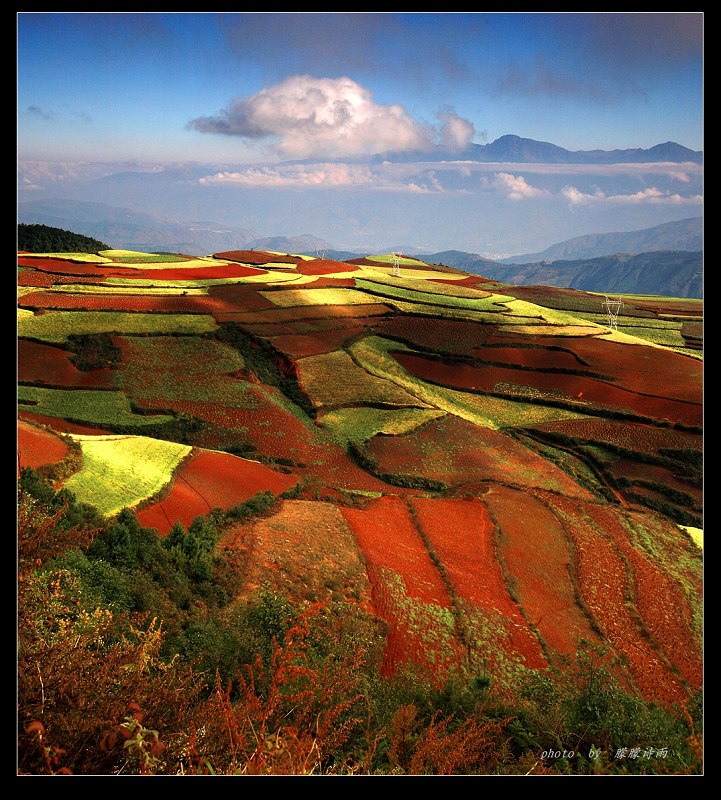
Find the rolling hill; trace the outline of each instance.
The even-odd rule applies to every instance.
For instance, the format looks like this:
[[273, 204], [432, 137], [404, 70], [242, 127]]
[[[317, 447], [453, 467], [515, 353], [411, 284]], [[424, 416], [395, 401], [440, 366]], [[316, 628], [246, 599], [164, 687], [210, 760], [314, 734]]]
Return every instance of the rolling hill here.
[[[121, 250], [18, 256], [18, 462], [20, 486], [19, 760], [26, 771], [43, 770], [38, 740], [63, 747], [54, 768], [113, 773], [133, 756], [121, 744], [135, 734], [148, 744], [139, 770], [192, 773], [357, 774], [612, 774], [678, 774], [700, 770], [703, 670], [703, 487], [702, 302], [691, 298], [627, 295], [612, 325], [598, 294], [573, 288], [519, 285], [414, 258], [372, 254], [346, 261], [241, 248], [198, 257]], [[617, 747], [639, 747], [638, 759], [618, 765]], [[548, 759], [560, 745], [573, 755]]]

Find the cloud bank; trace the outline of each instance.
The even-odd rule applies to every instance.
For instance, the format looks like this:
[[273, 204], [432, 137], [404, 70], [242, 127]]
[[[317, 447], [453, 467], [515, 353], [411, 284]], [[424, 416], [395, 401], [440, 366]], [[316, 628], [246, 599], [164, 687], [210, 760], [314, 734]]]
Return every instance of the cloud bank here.
[[374, 102], [371, 92], [350, 78], [317, 78], [306, 75], [296, 75], [246, 98], [236, 99], [214, 116], [200, 117], [189, 121], [188, 127], [199, 132], [235, 136], [250, 140], [270, 139], [277, 153], [284, 158], [331, 158], [389, 152], [430, 151], [438, 142], [452, 149], [460, 150], [470, 142], [474, 133], [473, 125], [448, 109], [439, 114], [440, 126], [434, 126], [421, 123], [408, 114], [400, 104], [387, 105]]

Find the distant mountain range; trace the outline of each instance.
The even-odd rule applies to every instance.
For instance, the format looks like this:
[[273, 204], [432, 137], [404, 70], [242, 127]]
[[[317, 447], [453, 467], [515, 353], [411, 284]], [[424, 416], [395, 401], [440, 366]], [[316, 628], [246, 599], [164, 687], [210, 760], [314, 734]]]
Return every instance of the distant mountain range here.
[[63, 199], [26, 202], [18, 205], [18, 223], [37, 223], [67, 229], [110, 243], [113, 248], [154, 252], [158, 251], [177, 252], [200, 256], [224, 250], [251, 247], [254, 240], [258, 239], [258, 233], [248, 228], [224, 226], [211, 222], [180, 222], [159, 216], [99, 203]]
[[417, 152], [407, 153], [388, 153], [377, 156], [377, 160], [388, 160], [398, 162], [407, 162], [429, 160], [467, 160], [487, 163], [494, 162], [564, 164], [656, 163], [661, 162], [703, 164], [703, 152], [689, 149], [675, 142], [668, 141], [646, 149], [640, 148], [605, 150], [571, 151], [554, 144], [507, 134], [488, 144], [472, 144], [461, 151], [434, 151], [431, 156]]
[[555, 244], [540, 252], [513, 256], [498, 260], [502, 263], [517, 264], [564, 259], [574, 259], [591, 258], [618, 253], [637, 253], [661, 250], [678, 250], [697, 251], [703, 249], [703, 221], [700, 216], [661, 224], [650, 228], [634, 231], [584, 235]]
[[659, 295], [671, 297], [703, 298], [703, 255], [701, 251], [660, 251], [635, 254], [618, 254], [586, 259], [507, 265], [479, 257], [465, 260], [457, 250], [421, 257], [431, 263], [440, 263], [502, 282], [518, 285], [544, 285], [598, 292]]

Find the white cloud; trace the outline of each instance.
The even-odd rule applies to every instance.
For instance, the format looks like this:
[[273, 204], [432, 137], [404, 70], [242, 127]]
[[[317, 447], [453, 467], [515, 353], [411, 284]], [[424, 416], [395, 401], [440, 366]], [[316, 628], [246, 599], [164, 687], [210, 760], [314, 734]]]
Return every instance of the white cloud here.
[[430, 151], [439, 140], [455, 150], [467, 146], [474, 132], [473, 125], [449, 110], [439, 113], [440, 129], [419, 122], [409, 115], [401, 105], [376, 104], [370, 91], [348, 77], [334, 78], [317, 78], [307, 75], [296, 75], [246, 98], [237, 99], [215, 116], [198, 118], [188, 122], [188, 127], [201, 132], [221, 134], [252, 140], [270, 139], [278, 154], [286, 158], [327, 158], [380, 153], [391, 151]]
[[475, 133], [475, 128], [471, 122], [460, 117], [451, 110], [447, 110], [438, 114], [441, 124], [440, 134], [442, 143], [445, 149], [456, 151], [460, 151], [468, 147], [472, 140]]
[[221, 184], [271, 188], [276, 187], [345, 187], [354, 186], [367, 188], [377, 183], [377, 178], [368, 166], [362, 165], [338, 164], [326, 164], [298, 165], [285, 165], [258, 167], [253, 167], [239, 171], [225, 171], [206, 176], [199, 179], [201, 185]]
[[583, 205], [595, 202], [639, 204], [645, 203], [664, 204], [679, 204], [686, 203], [697, 204], [703, 201], [702, 195], [695, 195], [684, 197], [676, 193], [672, 194], [667, 191], [662, 191], [655, 187], [650, 187], [631, 194], [625, 194], [607, 195], [599, 189], [592, 193], [585, 193], [572, 186], [565, 186], [560, 193], [566, 198], [571, 206]]
[[545, 196], [550, 194], [545, 190], [534, 187], [527, 183], [523, 176], [516, 176], [509, 173], [502, 172], [494, 174], [492, 185], [506, 192], [508, 198], [512, 200], [522, 200]]

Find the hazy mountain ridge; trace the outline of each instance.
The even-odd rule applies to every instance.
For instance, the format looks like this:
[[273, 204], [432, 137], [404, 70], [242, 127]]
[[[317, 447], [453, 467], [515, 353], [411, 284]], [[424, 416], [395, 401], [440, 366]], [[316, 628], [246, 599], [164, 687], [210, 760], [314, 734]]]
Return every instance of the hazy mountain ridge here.
[[476, 266], [468, 264], [462, 269], [496, 280], [519, 285], [540, 285], [579, 289], [583, 291], [658, 295], [672, 297], [703, 298], [703, 252], [671, 251], [658, 251], [637, 254], [621, 254], [571, 261], [560, 260], [549, 263], [543, 262], [539, 263], [502, 265], [484, 260]]
[[701, 216], [665, 223], [637, 231], [589, 234], [577, 237], [554, 244], [540, 252], [518, 255], [498, 260], [498, 263], [517, 264], [566, 259], [579, 259], [592, 258], [619, 253], [638, 253], [665, 250], [674, 250], [697, 251], [703, 249], [703, 220]]
[[552, 143], [506, 134], [487, 144], [472, 144], [460, 151], [438, 150], [431, 153], [388, 153], [376, 156], [376, 160], [384, 159], [401, 162], [420, 160], [466, 160], [479, 162], [569, 164], [653, 163], [660, 162], [703, 164], [703, 152], [689, 149], [675, 142], [660, 143], [649, 148], [634, 148], [607, 150], [571, 151]]
[[241, 247], [250, 247], [258, 237], [258, 233], [248, 228], [226, 226], [218, 223], [205, 221], [193, 222], [182, 222], [126, 208], [92, 202], [59, 199], [27, 202], [18, 205], [18, 223], [37, 223], [73, 230], [78, 233], [109, 242], [113, 248], [146, 251], [158, 251], [181, 252], [190, 255], [202, 256], [214, 252]]

